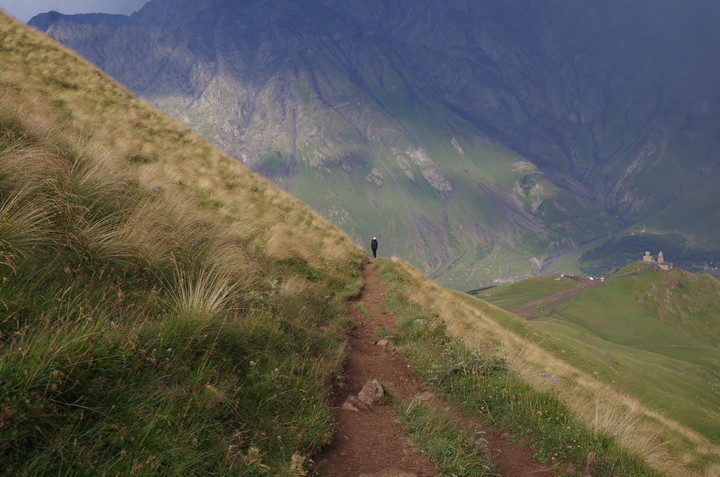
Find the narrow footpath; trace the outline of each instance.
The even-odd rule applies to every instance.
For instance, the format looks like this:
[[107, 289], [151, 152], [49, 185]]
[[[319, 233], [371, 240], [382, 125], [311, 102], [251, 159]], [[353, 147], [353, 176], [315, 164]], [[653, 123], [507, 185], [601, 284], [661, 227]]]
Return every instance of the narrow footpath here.
[[420, 381], [413, 377], [413, 369], [394, 350], [392, 343], [381, 341], [375, 333], [376, 326], [391, 330], [396, 327], [394, 317], [381, 306], [384, 290], [384, 280], [371, 263], [363, 268], [364, 287], [360, 299], [348, 303], [348, 311], [354, 321], [354, 326], [347, 332], [346, 349], [347, 360], [344, 380], [338, 384], [336, 394], [332, 397], [336, 427], [334, 442], [324, 453], [317, 457], [312, 470], [315, 474], [326, 477], [414, 477], [435, 475], [435, 466], [422, 454], [415, 451], [402, 427], [396, 420], [399, 411], [393, 406], [383, 404], [382, 399], [368, 406], [358, 403], [358, 409], [346, 405], [348, 397], [357, 396], [366, 384], [375, 380], [385, 386], [395, 401], [404, 401], [412, 399], [431, 400], [440, 408], [446, 410], [466, 428], [480, 428], [491, 452], [500, 476], [515, 477], [550, 477], [555, 474], [532, 457], [532, 450], [514, 445], [503, 436], [486, 429], [482, 422], [464, 416], [442, 401]]

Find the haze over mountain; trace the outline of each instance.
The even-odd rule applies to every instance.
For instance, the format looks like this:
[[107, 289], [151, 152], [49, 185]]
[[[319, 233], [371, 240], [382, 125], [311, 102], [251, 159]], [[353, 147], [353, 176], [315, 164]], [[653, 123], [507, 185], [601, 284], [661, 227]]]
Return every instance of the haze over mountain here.
[[418, 264], [443, 283], [463, 290], [538, 272], [550, 259], [611, 234], [627, 235], [647, 225], [659, 246], [671, 242], [683, 250], [720, 248], [714, 238], [720, 230], [720, 59], [719, 4], [708, 1], [675, 2], [643, 0], [598, 2], [563, 0], [412, 1], [280, 0], [153, 0], [132, 16], [42, 14], [29, 23], [76, 50], [138, 94], [173, 115], [241, 161], [301, 198], [363, 244], [377, 234], [383, 254], [397, 254]]

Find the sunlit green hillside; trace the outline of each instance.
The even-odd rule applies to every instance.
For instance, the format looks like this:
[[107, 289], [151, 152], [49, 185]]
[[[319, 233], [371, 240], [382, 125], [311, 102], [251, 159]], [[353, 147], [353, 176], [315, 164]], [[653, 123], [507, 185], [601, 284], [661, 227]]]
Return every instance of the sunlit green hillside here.
[[551, 276], [537, 278], [480, 292], [480, 297], [510, 310], [517, 309], [528, 303], [536, 304], [530, 324], [545, 331], [549, 337], [542, 338], [542, 343], [560, 357], [639, 398], [648, 405], [693, 427], [715, 441], [720, 443], [720, 393], [720, 337], [717, 332], [720, 327], [720, 282], [712, 276], [693, 274], [678, 268], [666, 272], [656, 268], [625, 276], [631, 270], [639, 271], [644, 269], [640, 264], [619, 271], [600, 286], [590, 286], [559, 300], [552, 299], [557, 290], [574, 288], [577, 283], [567, 277]]

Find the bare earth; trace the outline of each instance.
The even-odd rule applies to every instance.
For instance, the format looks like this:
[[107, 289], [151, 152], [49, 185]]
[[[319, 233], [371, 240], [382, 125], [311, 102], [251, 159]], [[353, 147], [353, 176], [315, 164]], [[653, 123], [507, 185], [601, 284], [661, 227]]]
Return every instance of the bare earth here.
[[[528, 303], [523, 304], [508, 308], [512, 313], [530, 320], [534, 320], [544, 316], [549, 316], [557, 313], [556, 306], [567, 301], [587, 287], [596, 286], [603, 286], [604, 280], [595, 280], [587, 278], [568, 275], [564, 277], [573, 280], [578, 283], [575, 287], [546, 296], [539, 300], [534, 300]], [[654, 262], [640, 269], [607, 278], [612, 280], [617, 278], [640, 274], [657, 266]], [[549, 308], [550, 310], [543, 315], [540, 313]]]
[[557, 305], [567, 301], [587, 287], [604, 285], [600, 280], [591, 280], [587, 278], [570, 276], [565, 277], [577, 282], [576, 286], [570, 289], [560, 291], [542, 298], [541, 300], [537, 300], [507, 309], [517, 315], [529, 319], [536, 319], [540, 317], [540, 312], [545, 309], [551, 308], [549, 315], [555, 314]]
[[[360, 299], [350, 303], [348, 309], [356, 325], [348, 331], [346, 349], [347, 355], [346, 376], [333, 399], [336, 430], [333, 444], [316, 458], [312, 471], [323, 477], [406, 477], [435, 475], [434, 466], [425, 456], [415, 451], [402, 427], [396, 420], [398, 412], [394, 407], [375, 403], [371, 410], [359, 412], [343, 409], [342, 405], [348, 395], [357, 394], [366, 383], [375, 379], [388, 389], [394, 400], [403, 401], [415, 398], [430, 399], [442, 409], [446, 410], [466, 428], [481, 428], [493, 456], [499, 475], [517, 477], [527, 476], [542, 477], [555, 475], [550, 469], [532, 457], [532, 449], [517, 446], [507, 441], [505, 437], [489, 430], [479, 421], [464, 416], [439, 399], [412, 375], [413, 369], [398, 355], [394, 353], [392, 343], [386, 346], [376, 344], [379, 339], [374, 331], [376, 327], [395, 329], [394, 317], [380, 306], [384, 291], [384, 280], [371, 264], [362, 268], [365, 285]], [[364, 313], [357, 306], [362, 302], [370, 314]]]

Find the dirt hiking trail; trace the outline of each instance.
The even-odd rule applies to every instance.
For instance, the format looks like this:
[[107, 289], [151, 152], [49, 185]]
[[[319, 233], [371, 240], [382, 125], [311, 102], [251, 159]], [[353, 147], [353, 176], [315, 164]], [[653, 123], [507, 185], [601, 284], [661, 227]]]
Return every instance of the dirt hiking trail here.
[[415, 399], [430, 401], [468, 429], [480, 429], [481, 436], [486, 440], [499, 475], [510, 477], [549, 477], [555, 474], [531, 456], [533, 450], [513, 445], [503, 436], [489, 430], [479, 421], [465, 417], [441, 400], [420, 381], [413, 377], [413, 369], [394, 350], [392, 343], [383, 342], [375, 333], [375, 327], [396, 328], [394, 317], [381, 306], [384, 293], [384, 280], [372, 264], [366, 264], [363, 269], [364, 286], [360, 298], [349, 303], [348, 310], [355, 324], [347, 333], [345, 378], [338, 385], [332, 399], [336, 428], [333, 443], [317, 458], [312, 470], [313, 474], [328, 477], [408, 477], [437, 475], [433, 463], [413, 448], [403, 427], [396, 421], [399, 411], [393, 406], [384, 404], [381, 400], [365, 407], [362, 403], [357, 403], [356, 410], [344, 405], [347, 399], [358, 395], [367, 383], [377, 379], [395, 400], [399, 402]]

